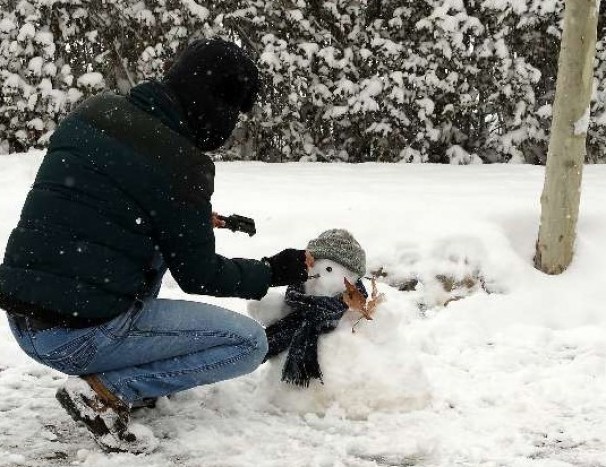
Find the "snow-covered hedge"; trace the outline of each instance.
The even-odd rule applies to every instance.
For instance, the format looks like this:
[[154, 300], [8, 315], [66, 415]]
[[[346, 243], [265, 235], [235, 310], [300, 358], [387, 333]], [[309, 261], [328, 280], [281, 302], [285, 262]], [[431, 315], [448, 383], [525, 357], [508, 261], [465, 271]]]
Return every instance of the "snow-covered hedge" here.
[[[461, 164], [504, 161], [542, 163], [545, 159], [555, 84], [563, 2], [539, 0], [410, 0], [230, 0], [206, 1], [182, 0], [0, 0], [0, 153], [44, 146], [59, 119], [83, 98], [104, 88], [124, 92], [136, 82], [161, 76], [167, 63], [193, 37], [218, 35], [242, 42], [256, 57], [265, 78], [263, 98], [253, 114], [242, 123], [223, 157], [274, 161], [315, 160], [438, 162]], [[606, 156], [606, 4], [602, 1], [595, 93], [588, 147], [588, 160], [603, 161]]]

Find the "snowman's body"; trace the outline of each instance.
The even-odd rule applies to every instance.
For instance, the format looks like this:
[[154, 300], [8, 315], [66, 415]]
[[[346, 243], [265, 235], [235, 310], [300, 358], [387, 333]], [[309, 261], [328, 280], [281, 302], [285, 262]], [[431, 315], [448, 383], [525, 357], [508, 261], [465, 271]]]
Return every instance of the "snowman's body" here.
[[[402, 352], [401, 344], [397, 342], [397, 335], [406, 316], [399, 316], [385, 303], [378, 308], [375, 319], [358, 327], [356, 334], [352, 333], [352, 325], [361, 316], [353, 311], [347, 312], [333, 332], [320, 336], [318, 344], [318, 359], [323, 375], [323, 383], [313, 379], [309, 388], [299, 388], [281, 381], [282, 370], [287, 355], [287, 351], [270, 360], [261, 370], [259, 390], [271, 404], [285, 410], [301, 413], [325, 413], [329, 408], [337, 406], [349, 417], [365, 417], [375, 410], [412, 410], [424, 406], [429, 399], [428, 384], [419, 364], [406, 352]], [[326, 259], [317, 260], [309, 272], [310, 279], [304, 284], [306, 294], [317, 296], [335, 296], [345, 291], [345, 278], [352, 284], [361, 278], [340, 264]], [[284, 302], [283, 294], [267, 294], [263, 301], [250, 303], [249, 310], [251, 316], [267, 326], [286, 316], [291, 310]]]

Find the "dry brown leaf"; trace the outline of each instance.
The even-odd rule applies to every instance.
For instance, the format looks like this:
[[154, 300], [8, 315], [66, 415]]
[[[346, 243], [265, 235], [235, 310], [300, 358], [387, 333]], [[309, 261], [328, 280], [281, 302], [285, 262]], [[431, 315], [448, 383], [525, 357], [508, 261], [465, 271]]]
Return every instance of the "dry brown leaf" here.
[[359, 312], [365, 316], [366, 316], [366, 299], [362, 293], [358, 289], [354, 284], [351, 284], [345, 277], [344, 282], [347, 290], [343, 294], [343, 300], [346, 305], [352, 310]]
[[377, 307], [377, 306], [385, 300], [384, 294], [379, 294], [377, 289], [375, 277], [371, 279], [372, 287], [371, 299], [368, 302], [364, 296], [355, 285], [350, 283], [347, 279], [344, 279], [346, 288], [346, 290], [343, 295], [343, 300], [349, 308], [362, 314], [364, 319], [372, 320]]
[[[377, 288], [376, 283], [376, 279], [372, 277], [371, 281], [372, 287], [371, 300], [367, 303], [366, 307], [368, 316], [372, 316], [375, 312], [378, 305], [385, 301], [385, 294], [379, 294]], [[367, 317], [367, 319], [373, 319], [368, 317]]]
[[349, 307], [349, 308], [362, 314], [362, 316], [356, 321], [352, 327], [352, 333], [355, 333], [355, 327], [364, 319], [371, 321], [378, 305], [383, 302], [385, 298], [384, 294], [378, 294], [375, 277], [371, 278], [372, 288], [371, 299], [367, 302], [363, 294], [352, 284], [345, 279], [346, 291], [343, 297], [345, 302]]

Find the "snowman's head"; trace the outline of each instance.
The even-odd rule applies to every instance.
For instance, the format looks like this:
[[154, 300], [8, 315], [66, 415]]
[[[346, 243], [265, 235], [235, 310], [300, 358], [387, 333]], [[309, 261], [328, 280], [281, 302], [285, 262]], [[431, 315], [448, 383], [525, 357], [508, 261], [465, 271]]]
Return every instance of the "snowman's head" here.
[[331, 260], [327, 259], [320, 259], [315, 261], [314, 265], [309, 271], [309, 278], [305, 284], [305, 292], [307, 295], [320, 296], [333, 296], [345, 291], [345, 286], [344, 279], [347, 278], [349, 282], [354, 283], [361, 277], [358, 274]]

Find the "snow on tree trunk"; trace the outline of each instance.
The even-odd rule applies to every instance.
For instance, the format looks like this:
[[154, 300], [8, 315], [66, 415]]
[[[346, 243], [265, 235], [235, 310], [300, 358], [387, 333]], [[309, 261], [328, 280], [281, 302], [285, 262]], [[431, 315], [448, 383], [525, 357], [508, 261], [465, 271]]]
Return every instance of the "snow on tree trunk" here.
[[564, 30], [561, 45], [551, 133], [546, 168], [545, 184], [541, 199], [542, 211], [535, 260], [535, 267], [549, 274], [558, 274], [564, 271], [572, 261], [576, 226], [578, 217], [583, 163], [586, 155], [586, 143], [589, 120], [597, 30], [599, 0], [566, 0]]

